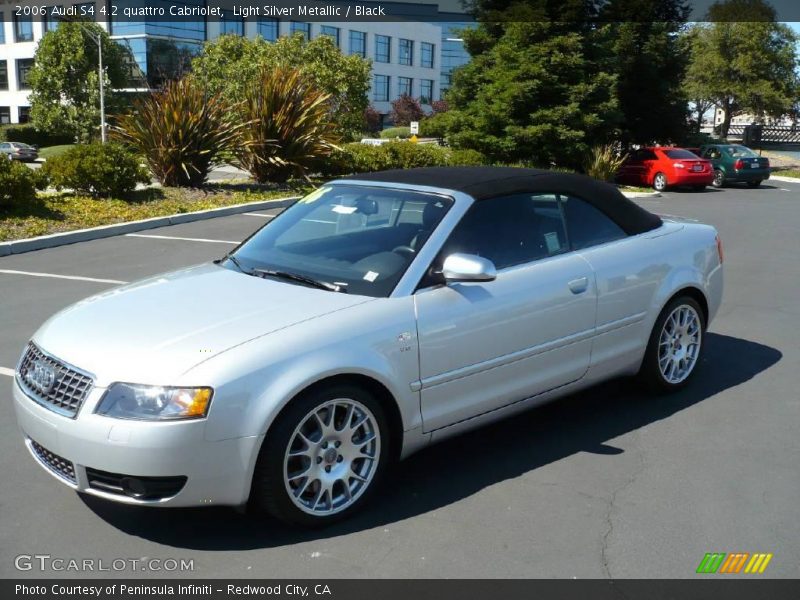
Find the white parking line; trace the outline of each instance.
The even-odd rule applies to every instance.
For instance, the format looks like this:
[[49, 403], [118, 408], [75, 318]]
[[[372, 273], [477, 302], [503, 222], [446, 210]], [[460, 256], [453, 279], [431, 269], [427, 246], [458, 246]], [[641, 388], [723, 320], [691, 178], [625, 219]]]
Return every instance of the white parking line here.
[[245, 216], [249, 216], [265, 218], [270, 219], [274, 218], [278, 215], [271, 215], [256, 213], [241, 213]]
[[15, 373], [13, 369], [11, 369], [4, 367], [0, 367], [0, 375], [4, 375], [6, 376], [13, 377]]
[[146, 238], [172, 240], [211, 243], [234, 244], [238, 244], [241, 242], [237, 241], [220, 240], [201, 238], [195, 238], [171, 236], [156, 235], [142, 234], [130, 233], [125, 236], [130, 237]]
[[56, 274], [35, 272], [31, 272], [15, 270], [0, 269], [0, 274], [10, 274], [31, 276], [72, 280], [94, 282], [101, 283], [124, 284], [129, 282], [118, 280], [86, 277]]

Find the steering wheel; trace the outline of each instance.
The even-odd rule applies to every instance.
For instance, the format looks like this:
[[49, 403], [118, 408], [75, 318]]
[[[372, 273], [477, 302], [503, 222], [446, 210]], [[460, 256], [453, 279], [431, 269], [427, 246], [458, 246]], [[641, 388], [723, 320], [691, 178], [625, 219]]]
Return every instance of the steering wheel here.
[[415, 249], [408, 245], [403, 245], [393, 248], [392, 252], [411, 257], [416, 253]]

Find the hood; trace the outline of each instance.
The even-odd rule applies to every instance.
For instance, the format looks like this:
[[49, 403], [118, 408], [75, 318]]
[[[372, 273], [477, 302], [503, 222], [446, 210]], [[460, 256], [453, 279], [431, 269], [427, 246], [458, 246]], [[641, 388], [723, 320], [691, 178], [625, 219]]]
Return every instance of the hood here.
[[205, 264], [154, 277], [107, 291], [74, 304], [49, 319], [32, 338], [41, 349], [57, 358], [94, 375], [99, 387], [114, 381], [166, 384], [195, 365], [239, 344], [284, 328], [368, 301], [372, 298], [325, 291], [296, 284], [250, 276], [212, 264]]

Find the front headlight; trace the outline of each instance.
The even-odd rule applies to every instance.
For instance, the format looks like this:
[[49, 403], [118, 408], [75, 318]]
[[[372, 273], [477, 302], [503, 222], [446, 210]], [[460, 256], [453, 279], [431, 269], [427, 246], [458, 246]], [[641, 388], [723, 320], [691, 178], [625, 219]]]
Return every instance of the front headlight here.
[[98, 414], [125, 419], [154, 420], [168, 420], [201, 418], [206, 417], [213, 393], [212, 387], [187, 388], [151, 386], [123, 383], [113, 383], [102, 398], [96, 410]]

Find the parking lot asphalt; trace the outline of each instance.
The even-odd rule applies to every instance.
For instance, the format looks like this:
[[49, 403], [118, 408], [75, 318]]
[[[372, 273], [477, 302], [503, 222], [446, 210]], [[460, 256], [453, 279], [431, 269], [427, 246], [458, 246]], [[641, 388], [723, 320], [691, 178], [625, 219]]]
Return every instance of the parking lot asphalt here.
[[673, 396], [650, 397], [629, 381], [614, 381], [427, 449], [399, 465], [374, 502], [356, 518], [321, 531], [299, 531], [227, 508], [151, 509], [121, 506], [77, 495], [42, 470], [28, 454], [16, 425], [11, 400], [12, 371], [27, 340], [47, 317], [71, 303], [122, 282], [217, 258], [267, 221], [273, 212], [231, 216], [0, 258], [0, 577], [167, 576], [176, 573], [129, 570], [100, 572], [16, 570], [15, 556], [43, 554], [68, 559], [184, 558], [193, 560], [192, 577], [396, 577], [691, 578], [706, 552], [768, 552], [774, 555], [763, 577], [800, 577], [800, 259], [800, 184], [768, 181], [761, 189], [733, 188], [695, 192], [671, 191], [639, 202], [651, 211], [710, 222], [719, 229], [725, 246], [726, 287], [723, 305], [708, 334], [705, 360], [691, 385]]

